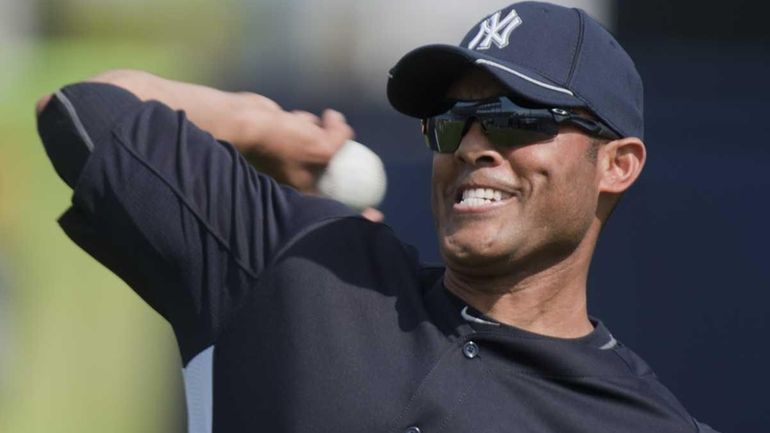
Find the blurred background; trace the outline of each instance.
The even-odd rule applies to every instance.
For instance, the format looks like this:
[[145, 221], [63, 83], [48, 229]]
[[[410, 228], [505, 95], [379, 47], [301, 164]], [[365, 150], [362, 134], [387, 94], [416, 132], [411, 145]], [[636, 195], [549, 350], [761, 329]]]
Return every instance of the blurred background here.
[[[50, 167], [35, 132], [33, 104], [40, 95], [110, 68], [141, 68], [172, 79], [194, 81], [226, 89], [255, 91], [276, 99], [283, 107], [319, 110], [331, 106], [346, 112], [359, 137], [385, 160], [390, 188], [382, 208], [390, 225], [428, 261], [438, 261], [429, 206], [430, 154], [422, 143], [416, 121], [391, 111], [385, 97], [386, 72], [402, 54], [419, 45], [436, 42], [457, 43], [474, 22], [508, 1], [414, 0], [409, 2], [337, 0], [217, 0], [0, 0], [0, 432], [181, 432], [186, 429], [179, 360], [170, 327], [123, 284], [65, 238], [55, 221], [68, 204], [69, 192]], [[769, 255], [770, 123], [764, 115], [770, 100], [770, 34], [764, 2], [584, 0], [558, 2], [584, 8], [613, 31], [635, 59], [645, 81], [648, 164], [641, 180], [621, 203], [600, 242], [590, 281], [591, 312], [605, 321], [619, 339], [640, 353], [695, 416], [723, 432], [765, 433], [770, 422], [767, 333], [770, 329], [770, 278]]]

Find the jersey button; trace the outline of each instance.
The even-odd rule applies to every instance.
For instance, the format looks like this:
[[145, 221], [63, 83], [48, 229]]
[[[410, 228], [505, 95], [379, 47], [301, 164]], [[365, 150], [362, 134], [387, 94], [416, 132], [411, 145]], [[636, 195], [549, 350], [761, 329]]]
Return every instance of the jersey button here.
[[416, 426], [410, 426], [403, 432], [406, 433], [421, 433], [421, 430]]
[[475, 358], [479, 353], [479, 349], [478, 345], [474, 342], [473, 341], [469, 341], [464, 344], [462, 349], [463, 353], [466, 358], [471, 359]]

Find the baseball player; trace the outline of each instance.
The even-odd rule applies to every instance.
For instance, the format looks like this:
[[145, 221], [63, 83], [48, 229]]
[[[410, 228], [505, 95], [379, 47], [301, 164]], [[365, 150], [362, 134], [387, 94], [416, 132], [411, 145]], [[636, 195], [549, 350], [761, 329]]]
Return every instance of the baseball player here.
[[172, 325], [181, 351], [191, 432], [528, 432], [655, 433], [714, 432], [691, 416], [638, 356], [618, 341], [600, 321], [587, 315], [586, 284], [589, 264], [599, 233], [621, 195], [636, 181], [644, 164], [642, 83], [631, 59], [608, 32], [581, 10], [527, 1], [495, 12], [473, 26], [458, 46], [435, 45], [418, 48], [404, 56], [391, 71], [386, 91], [395, 109], [420, 119], [427, 144], [433, 152], [432, 204], [444, 266], [427, 266], [383, 224], [368, 221], [331, 200], [303, 194], [254, 169], [239, 151], [276, 178], [305, 190], [312, 188], [319, 169], [352, 133], [341, 114], [329, 110], [322, 117], [282, 111], [274, 102], [255, 95], [232, 94], [130, 71], [110, 72], [66, 87], [39, 102], [39, 132], [56, 171], [74, 191], [72, 205], [59, 220], [68, 237], [118, 275]]

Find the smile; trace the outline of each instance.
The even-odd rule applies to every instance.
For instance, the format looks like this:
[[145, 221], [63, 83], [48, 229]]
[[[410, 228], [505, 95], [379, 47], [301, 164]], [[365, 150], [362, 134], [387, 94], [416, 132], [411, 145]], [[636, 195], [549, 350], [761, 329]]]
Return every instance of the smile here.
[[475, 209], [489, 207], [506, 200], [510, 198], [512, 194], [491, 188], [470, 188], [464, 190], [458, 195], [455, 206], [456, 209]]

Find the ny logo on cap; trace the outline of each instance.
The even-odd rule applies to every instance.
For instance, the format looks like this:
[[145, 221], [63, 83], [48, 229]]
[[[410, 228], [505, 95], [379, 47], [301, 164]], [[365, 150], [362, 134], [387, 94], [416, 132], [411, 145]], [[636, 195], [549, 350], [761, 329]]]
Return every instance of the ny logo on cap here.
[[508, 45], [511, 32], [523, 22], [513, 8], [504, 19], [500, 20], [501, 12], [500, 10], [482, 22], [479, 27], [479, 32], [471, 41], [468, 45], [469, 49], [485, 50], [490, 48], [493, 42], [498, 48], [502, 49]]

